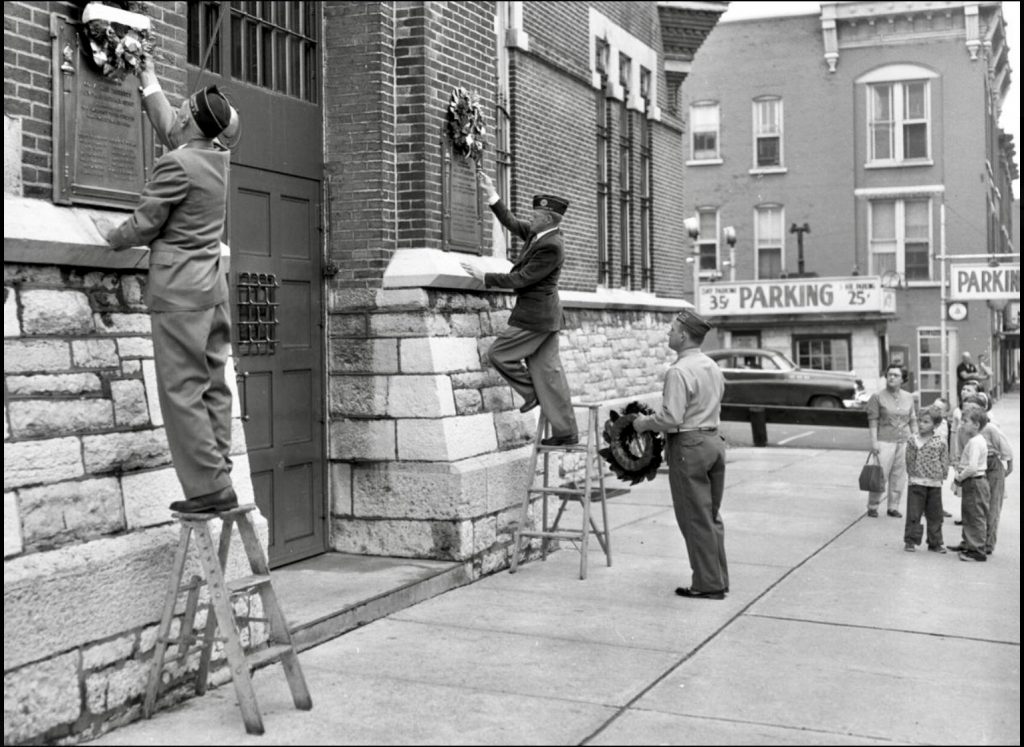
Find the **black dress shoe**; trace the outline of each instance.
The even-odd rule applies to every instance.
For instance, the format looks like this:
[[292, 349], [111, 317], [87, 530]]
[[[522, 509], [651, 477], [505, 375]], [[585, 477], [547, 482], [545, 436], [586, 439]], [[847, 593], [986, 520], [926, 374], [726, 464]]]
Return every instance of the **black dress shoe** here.
[[676, 594], [683, 597], [721, 600], [725, 598], [725, 590], [703, 592], [687, 587], [678, 587], [675, 591]]
[[887, 510], [887, 516], [895, 518], [903, 518], [903, 514], [897, 510]]
[[554, 436], [547, 438], [541, 440], [541, 446], [556, 446], [575, 445], [579, 443], [579, 437], [576, 433], [563, 436]]
[[190, 499], [172, 502], [169, 510], [182, 513], [209, 513], [230, 510], [238, 507], [237, 496], [232, 486], [228, 486], [220, 490]]
[[539, 402], [537, 398], [533, 397], [525, 402], [518, 410], [522, 413], [526, 413], [538, 406]]

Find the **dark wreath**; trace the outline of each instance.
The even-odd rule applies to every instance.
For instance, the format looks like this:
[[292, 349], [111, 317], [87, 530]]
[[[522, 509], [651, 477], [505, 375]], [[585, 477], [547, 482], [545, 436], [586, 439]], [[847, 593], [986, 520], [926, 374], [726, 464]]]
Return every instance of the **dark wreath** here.
[[654, 432], [637, 433], [633, 427], [633, 421], [640, 415], [654, 415], [654, 410], [645, 404], [635, 401], [628, 404], [621, 415], [615, 410], [609, 411], [610, 418], [604, 423], [603, 434], [604, 441], [609, 444], [598, 452], [609, 464], [611, 469], [619, 479], [634, 485], [644, 480], [654, 480], [662, 461], [662, 456], [665, 440], [661, 434]]

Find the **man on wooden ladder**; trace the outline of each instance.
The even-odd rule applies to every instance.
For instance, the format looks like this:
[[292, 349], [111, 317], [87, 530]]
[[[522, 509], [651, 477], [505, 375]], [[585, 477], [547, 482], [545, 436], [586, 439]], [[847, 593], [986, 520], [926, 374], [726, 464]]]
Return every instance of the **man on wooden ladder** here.
[[116, 250], [145, 244], [151, 246], [146, 299], [150, 312], [159, 398], [173, 463], [186, 499], [172, 502], [170, 510], [188, 513], [223, 511], [239, 505], [230, 476], [230, 445], [232, 396], [225, 371], [231, 344], [231, 322], [226, 279], [220, 262], [228, 195], [229, 151], [219, 139], [238, 135], [238, 114], [215, 86], [204, 88], [186, 99], [175, 113], [160, 88], [151, 56], [147, 55], [141, 75], [143, 106], [159, 138], [170, 151], [157, 160], [133, 215], [116, 227], [103, 218], [95, 221], [100, 234]]

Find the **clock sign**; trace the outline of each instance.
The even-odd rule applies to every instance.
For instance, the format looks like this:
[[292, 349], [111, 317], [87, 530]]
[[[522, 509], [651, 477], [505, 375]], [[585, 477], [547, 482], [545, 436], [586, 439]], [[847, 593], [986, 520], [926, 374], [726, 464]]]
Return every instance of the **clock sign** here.
[[966, 319], [968, 314], [968, 309], [966, 304], [961, 302], [952, 302], [947, 305], [947, 314], [949, 319], [953, 321], [962, 321]]

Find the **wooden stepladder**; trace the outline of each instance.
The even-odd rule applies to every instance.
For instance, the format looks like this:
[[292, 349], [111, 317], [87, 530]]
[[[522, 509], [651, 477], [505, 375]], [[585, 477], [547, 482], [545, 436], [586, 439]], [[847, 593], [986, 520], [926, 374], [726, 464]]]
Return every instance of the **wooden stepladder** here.
[[[522, 550], [521, 538], [542, 537], [541, 557], [546, 560], [550, 539], [570, 540], [580, 553], [580, 579], [586, 578], [590, 534], [594, 534], [605, 554], [608, 566], [612, 566], [612, 560], [607, 508], [607, 499], [612, 492], [606, 489], [603, 462], [598, 452], [601, 441], [599, 419], [601, 403], [573, 403], [574, 408], [588, 408], [587, 426], [582, 443], [562, 446], [544, 446], [540, 443], [549, 430], [547, 418], [541, 413], [538, 420], [538, 426], [529, 466], [530, 483], [526, 488], [521, 509], [520, 520], [516, 530], [510, 572], [516, 572]], [[584, 477], [582, 486], [552, 486], [552, 454], [558, 452], [579, 452], [585, 455]], [[582, 523], [580, 529], [560, 529], [560, 523], [570, 501], [579, 502], [582, 508]], [[526, 530], [531, 502], [537, 495], [541, 496], [541, 528], [537, 530]], [[560, 502], [554, 519], [549, 522], [548, 513], [549, 496]], [[599, 527], [592, 513], [592, 505], [595, 501], [601, 505], [602, 522]], [[536, 486], [538, 461], [542, 453], [543, 459], [540, 484]]]
[[[214, 641], [219, 639], [223, 644], [246, 730], [249, 734], [263, 734], [264, 728], [254, 691], [251, 676], [252, 670], [264, 664], [277, 661], [282, 663], [296, 709], [311, 710], [312, 702], [285, 619], [272, 586], [268, 565], [250, 516], [256, 506], [249, 505], [219, 513], [173, 513], [182, 526], [158, 634], [153, 665], [149, 678], [143, 712], [146, 718], [152, 716], [163, 680], [165, 658], [169, 644], [177, 645], [176, 657], [182, 662], [191, 654], [201, 651], [195, 689], [199, 696], [206, 690]], [[232, 597], [253, 590], [258, 592], [266, 618], [247, 618], [246, 622], [266, 622], [269, 627], [269, 641], [267, 647], [248, 653], [243, 649], [231, 601]], [[253, 575], [230, 581], [224, 579], [233, 528], [236, 524]], [[193, 536], [205, 581], [197, 575], [182, 585], [190, 541]], [[203, 585], [208, 586], [209, 604], [204, 632], [197, 637], [195, 626], [195, 614], [199, 606], [199, 594]], [[169, 638], [178, 598], [187, 591], [179, 636], [174, 639]], [[218, 546], [215, 550], [209, 524], [217, 518], [223, 522]]]

